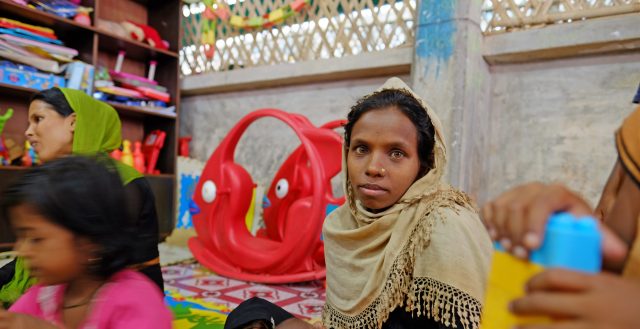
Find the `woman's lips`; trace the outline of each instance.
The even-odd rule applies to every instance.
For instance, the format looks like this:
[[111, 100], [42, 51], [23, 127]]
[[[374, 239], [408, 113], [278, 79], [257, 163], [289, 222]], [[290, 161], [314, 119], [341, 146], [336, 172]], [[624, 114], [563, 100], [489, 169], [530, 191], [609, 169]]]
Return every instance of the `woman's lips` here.
[[358, 188], [364, 195], [371, 196], [379, 196], [387, 193], [388, 191], [384, 188], [378, 185], [374, 184], [363, 184], [358, 186]]

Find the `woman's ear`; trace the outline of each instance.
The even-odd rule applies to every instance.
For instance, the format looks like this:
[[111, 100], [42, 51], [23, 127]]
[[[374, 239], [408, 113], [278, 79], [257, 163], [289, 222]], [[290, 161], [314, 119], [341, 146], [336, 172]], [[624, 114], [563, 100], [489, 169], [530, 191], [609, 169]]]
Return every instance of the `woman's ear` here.
[[71, 113], [66, 119], [68, 123], [68, 128], [69, 126], [70, 132], [74, 133], [73, 132], [75, 131], [76, 117], [76, 113]]

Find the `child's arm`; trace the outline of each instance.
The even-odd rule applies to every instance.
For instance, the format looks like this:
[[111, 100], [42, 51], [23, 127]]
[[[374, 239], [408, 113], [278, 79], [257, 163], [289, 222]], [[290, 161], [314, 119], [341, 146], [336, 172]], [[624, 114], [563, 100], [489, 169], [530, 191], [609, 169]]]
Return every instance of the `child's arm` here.
[[45, 321], [41, 319], [24, 314], [11, 312], [4, 310], [0, 305], [0, 329], [59, 329], [58, 327]]
[[635, 281], [608, 274], [601, 274], [593, 275], [559, 269], [546, 271], [532, 278], [528, 284], [526, 296], [513, 302], [509, 308], [517, 315], [541, 315], [563, 320], [558, 322], [542, 325], [519, 326], [518, 329], [552, 329], [569, 328], [576, 329], [599, 328], [640, 328], [640, 317], [638, 311], [637, 302], [640, 298], [640, 283]]

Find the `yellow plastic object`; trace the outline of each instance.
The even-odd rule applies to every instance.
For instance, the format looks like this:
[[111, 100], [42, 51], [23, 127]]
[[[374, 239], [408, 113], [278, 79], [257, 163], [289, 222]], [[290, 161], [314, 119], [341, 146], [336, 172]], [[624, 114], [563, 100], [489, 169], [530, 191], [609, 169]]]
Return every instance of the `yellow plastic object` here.
[[256, 189], [256, 186], [254, 186], [253, 189], [252, 195], [252, 199], [250, 205], [250, 206], [245, 217], [245, 221], [247, 228], [249, 232], [252, 232], [253, 224], [255, 209]]
[[508, 304], [513, 300], [523, 296], [526, 283], [534, 275], [544, 270], [544, 267], [530, 262], [521, 260], [514, 257], [503, 251], [495, 251], [493, 256], [491, 272], [489, 278], [485, 303], [482, 317], [481, 328], [498, 329], [509, 329], [516, 325], [527, 324], [536, 324], [549, 323], [552, 321], [545, 317], [518, 317], [509, 312], [508, 308]]
[[121, 162], [130, 166], [133, 167], [134, 165], [133, 157], [131, 149], [131, 142], [128, 140], [124, 140], [123, 143], [123, 149], [121, 158]]

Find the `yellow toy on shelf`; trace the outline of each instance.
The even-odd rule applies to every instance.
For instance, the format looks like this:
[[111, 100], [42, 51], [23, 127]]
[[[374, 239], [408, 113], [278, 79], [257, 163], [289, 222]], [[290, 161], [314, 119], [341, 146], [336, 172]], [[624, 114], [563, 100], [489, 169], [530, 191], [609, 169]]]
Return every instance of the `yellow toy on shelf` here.
[[128, 165], [132, 167], [134, 166], [133, 154], [132, 153], [131, 146], [131, 142], [128, 140], [124, 140], [123, 143], [123, 149], [121, 157], [121, 162]]

